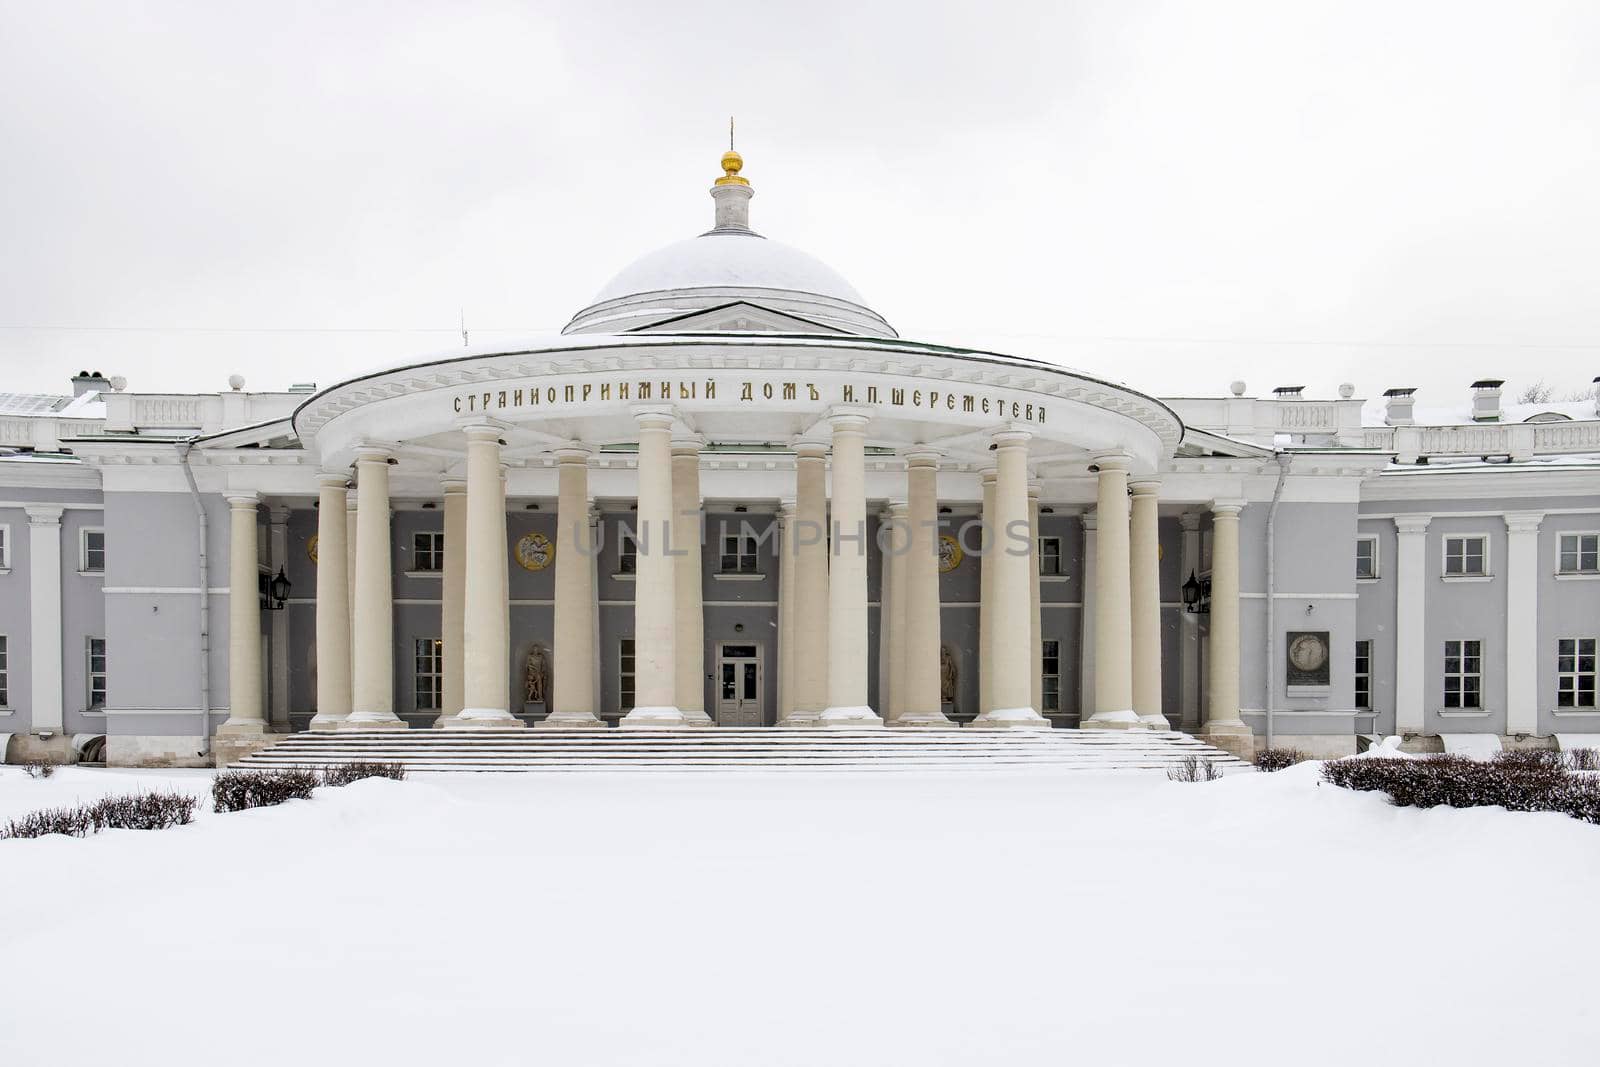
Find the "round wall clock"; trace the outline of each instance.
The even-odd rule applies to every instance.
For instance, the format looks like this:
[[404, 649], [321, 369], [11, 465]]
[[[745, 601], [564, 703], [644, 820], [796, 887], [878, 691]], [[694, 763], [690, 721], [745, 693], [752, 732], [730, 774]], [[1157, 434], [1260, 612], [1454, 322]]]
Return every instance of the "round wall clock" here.
[[940, 573], [948, 573], [958, 567], [964, 558], [964, 553], [957, 539], [951, 535], [945, 534], [939, 536], [938, 552]]
[[313, 533], [308, 540], [306, 548], [307, 554], [310, 560], [315, 565], [318, 561], [318, 554], [319, 536]]
[[1301, 672], [1312, 673], [1319, 671], [1328, 660], [1328, 648], [1322, 639], [1314, 634], [1306, 633], [1298, 636], [1290, 643], [1288, 653], [1291, 664]]
[[520, 565], [527, 570], [536, 572], [546, 569], [553, 561], [555, 550], [549, 539], [541, 533], [536, 532], [523, 536], [515, 545], [515, 558]]

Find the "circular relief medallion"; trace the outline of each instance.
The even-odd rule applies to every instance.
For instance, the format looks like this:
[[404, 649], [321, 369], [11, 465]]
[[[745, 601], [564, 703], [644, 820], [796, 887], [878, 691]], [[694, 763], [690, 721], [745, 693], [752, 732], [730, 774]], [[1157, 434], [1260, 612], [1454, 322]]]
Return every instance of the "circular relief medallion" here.
[[308, 557], [314, 564], [318, 562], [318, 554], [319, 536], [314, 534], [308, 539], [306, 549]]
[[957, 568], [964, 558], [964, 553], [956, 537], [944, 533], [939, 539], [938, 549], [940, 573], [947, 573]]
[[1328, 659], [1328, 649], [1320, 637], [1312, 634], [1301, 634], [1291, 643], [1288, 652], [1290, 661], [1299, 671], [1313, 673], [1321, 669]]
[[540, 533], [532, 533], [520, 538], [515, 547], [515, 558], [522, 567], [530, 571], [541, 571], [550, 565], [554, 557], [554, 547], [548, 538]]

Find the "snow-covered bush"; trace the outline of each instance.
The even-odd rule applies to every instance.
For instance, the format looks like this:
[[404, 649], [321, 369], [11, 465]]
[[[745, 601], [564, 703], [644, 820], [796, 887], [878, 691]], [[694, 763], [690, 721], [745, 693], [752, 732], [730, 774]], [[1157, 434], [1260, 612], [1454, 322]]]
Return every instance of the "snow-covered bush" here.
[[54, 834], [81, 837], [107, 829], [155, 830], [191, 823], [196, 803], [194, 796], [172, 792], [157, 791], [149, 793], [107, 797], [88, 805], [38, 811], [10, 821], [0, 829], [0, 839], [34, 838]]
[[313, 770], [302, 768], [290, 768], [281, 770], [255, 771], [224, 771], [215, 777], [212, 788], [213, 810], [220, 813], [277, 805], [293, 799], [308, 799], [316, 787], [322, 784], [318, 774]]
[[1463, 756], [1448, 755], [1419, 759], [1364, 758], [1333, 761], [1324, 765], [1323, 778], [1332, 784], [1353, 790], [1386, 792], [1397, 806], [1427, 808], [1437, 806], [1465, 807], [1501, 806], [1514, 811], [1558, 811], [1586, 821], [1600, 822], [1600, 782], [1571, 774], [1558, 752], [1509, 752], [1490, 762], [1479, 762]]
[[1298, 750], [1290, 748], [1264, 748], [1255, 755], [1254, 763], [1258, 770], [1265, 772], [1273, 772], [1285, 769], [1306, 759], [1305, 755]]
[[1600, 771], [1600, 749], [1586, 748], [1568, 750], [1564, 753], [1566, 764], [1569, 770], [1578, 771]]
[[364, 762], [358, 761], [325, 768], [322, 775], [322, 783], [327, 786], [334, 787], [344, 786], [356, 781], [368, 778], [384, 778], [399, 781], [404, 779], [405, 773], [403, 765], [393, 762]]
[[52, 777], [57, 767], [56, 761], [50, 758], [36, 758], [27, 760], [22, 763], [25, 772], [29, 777], [42, 779]]
[[1211, 760], [1197, 755], [1188, 755], [1178, 764], [1167, 769], [1168, 780], [1179, 782], [1203, 782], [1216, 780], [1222, 778], [1222, 773]]

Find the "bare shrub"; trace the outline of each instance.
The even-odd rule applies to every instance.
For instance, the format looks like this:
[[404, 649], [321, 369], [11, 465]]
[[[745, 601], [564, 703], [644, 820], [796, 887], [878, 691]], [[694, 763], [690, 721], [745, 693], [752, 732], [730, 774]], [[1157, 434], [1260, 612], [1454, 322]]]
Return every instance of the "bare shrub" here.
[[1306, 756], [1298, 750], [1290, 748], [1264, 748], [1255, 755], [1254, 763], [1258, 770], [1265, 772], [1274, 772], [1282, 770], [1305, 760]]
[[148, 793], [107, 797], [88, 805], [38, 811], [10, 821], [0, 828], [0, 839], [34, 838], [54, 834], [79, 837], [109, 829], [156, 830], [191, 823], [197, 799], [187, 794], [158, 790]]
[[1167, 773], [1169, 780], [1177, 782], [1204, 782], [1217, 780], [1222, 777], [1222, 772], [1211, 760], [1198, 755], [1186, 755], [1180, 763], [1168, 768]]
[[1412, 760], [1376, 758], [1337, 760], [1323, 765], [1323, 778], [1332, 784], [1360, 791], [1385, 792], [1397, 806], [1428, 808], [1438, 806], [1458, 807], [1500, 806], [1513, 811], [1553, 811], [1591, 822], [1600, 822], [1600, 781], [1571, 773], [1560, 753], [1536, 750], [1503, 752], [1493, 761], [1481, 762], [1453, 754]]
[[212, 790], [213, 810], [220, 813], [238, 811], [281, 804], [293, 799], [309, 799], [314, 789], [323, 783], [316, 771], [303, 768], [289, 768], [281, 770], [255, 771], [224, 771], [214, 777]]
[[29, 778], [46, 779], [53, 775], [58, 765], [57, 761], [49, 757], [36, 757], [24, 761], [21, 765]]
[[405, 779], [405, 770], [402, 764], [394, 762], [366, 762], [358, 761], [325, 768], [322, 773], [322, 783], [327, 786], [334, 787], [344, 786], [356, 781], [368, 778], [383, 778], [398, 781]]

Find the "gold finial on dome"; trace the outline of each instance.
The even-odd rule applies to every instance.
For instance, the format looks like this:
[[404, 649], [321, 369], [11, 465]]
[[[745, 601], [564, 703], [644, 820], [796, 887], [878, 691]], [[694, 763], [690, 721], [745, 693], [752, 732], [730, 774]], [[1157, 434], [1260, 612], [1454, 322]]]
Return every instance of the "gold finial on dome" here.
[[720, 164], [724, 171], [724, 175], [714, 181], [716, 185], [749, 185], [748, 180], [740, 176], [743, 165], [742, 157], [734, 149], [734, 120], [730, 115], [729, 128], [729, 149], [721, 158]]

